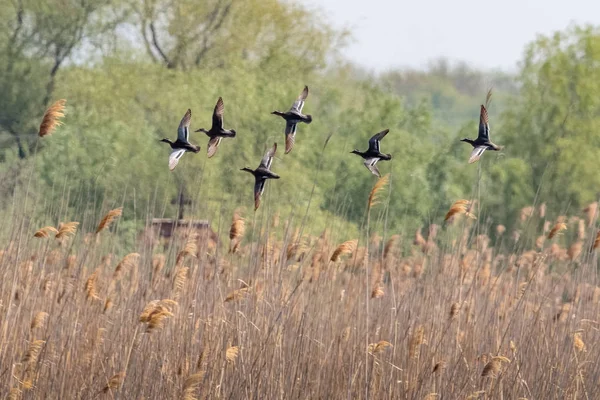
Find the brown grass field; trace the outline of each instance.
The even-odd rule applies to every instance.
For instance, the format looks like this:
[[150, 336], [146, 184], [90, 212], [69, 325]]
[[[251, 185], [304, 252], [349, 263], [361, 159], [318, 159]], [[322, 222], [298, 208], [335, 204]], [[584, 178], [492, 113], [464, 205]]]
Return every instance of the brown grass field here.
[[[43, 229], [19, 223], [0, 253], [0, 396], [11, 399], [414, 399], [599, 399], [600, 290], [597, 271], [596, 209], [589, 213], [547, 221], [542, 207], [526, 208], [521, 216], [522, 236], [498, 226], [483, 226], [471, 201], [453, 204], [446, 218], [412, 236], [369, 231], [368, 221], [358, 237], [344, 237], [344, 230], [332, 228], [312, 235], [308, 227], [261, 215], [262, 219], [240, 211], [222, 217], [232, 221], [229, 234], [220, 231], [221, 243], [187, 231], [163, 244], [158, 240], [140, 240], [135, 248], [123, 250], [119, 245], [120, 209], [100, 221], [64, 224]], [[376, 208], [378, 193], [383, 181], [368, 201]], [[478, 232], [494, 232], [493, 239]], [[523, 239], [529, 231], [532, 240]]]

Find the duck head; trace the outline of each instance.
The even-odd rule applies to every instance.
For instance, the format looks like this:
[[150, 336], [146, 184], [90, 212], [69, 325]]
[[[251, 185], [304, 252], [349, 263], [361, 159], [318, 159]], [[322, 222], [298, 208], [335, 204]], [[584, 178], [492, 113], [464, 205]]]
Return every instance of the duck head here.
[[469, 143], [470, 144], [474, 146], [475, 146], [475, 144], [473, 140], [466, 138], [461, 139], [460, 141]]
[[245, 167], [240, 170], [243, 171], [244, 171], [254, 174], [254, 170], [251, 169], [247, 167]]
[[164, 142], [166, 143], [173, 144], [173, 143], [170, 139], [166, 138], [164, 138], [160, 140], [160, 142]]
[[209, 132], [203, 128], [201, 128], [199, 129], [194, 132], [202, 132], [207, 134]]
[[350, 152], [351, 153], [361, 155], [361, 152], [359, 150], [355, 149]]

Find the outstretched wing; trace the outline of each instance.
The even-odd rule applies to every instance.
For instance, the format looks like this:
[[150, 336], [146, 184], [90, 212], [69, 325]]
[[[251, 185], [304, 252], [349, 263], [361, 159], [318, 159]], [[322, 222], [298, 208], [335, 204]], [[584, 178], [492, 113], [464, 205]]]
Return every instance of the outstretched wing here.
[[208, 158], [211, 158], [216, 152], [218, 147], [221, 142], [222, 138], [220, 137], [214, 137], [210, 139], [209, 140], [207, 150], [207, 154]]
[[308, 90], [308, 86], [305, 86], [303, 90], [293, 104], [290, 111], [296, 111], [301, 114], [304, 104], [309, 92]]
[[297, 127], [297, 123], [288, 121], [286, 123], [285, 136], [286, 134], [286, 143], [285, 154], [288, 154], [292, 149], [295, 143], [295, 138]]
[[369, 151], [373, 151], [374, 150], [378, 152], [380, 151], [380, 141], [386, 136], [389, 131], [389, 129], [385, 129], [371, 137], [369, 141]]
[[489, 133], [489, 125], [488, 114], [486, 109], [484, 105], [481, 105], [480, 118], [478, 137], [479, 140], [483, 140], [488, 141], [490, 140]]
[[265, 187], [266, 179], [262, 178], [256, 178], [256, 180], [254, 188], [255, 210], [257, 210], [260, 204], [262, 194], [263, 194]]
[[273, 147], [266, 151], [266, 152], [258, 168], [262, 167], [266, 168], [268, 170], [270, 169], [273, 159], [277, 149], [277, 143], [274, 143]]
[[376, 164], [379, 160], [379, 158], [367, 158], [369, 159], [365, 159], [364, 164], [373, 174], [379, 177], [381, 177], [380, 173], [377, 167], [376, 168]]
[[481, 156], [487, 148], [487, 146], [478, 146], [473, 149], [473, 150], [468, 161], [469, 164], [473, 163], [480, 159]]
[[212, 119], [212, 130], [219, 130], [223, 128], [224, 103], [221, 97], [220, 96], [215, 106]]
[[183, 155], [185, 153], [185, 149], [176, 149], [171, 152], [171, 153], [169, 157], [169, 168], [172, 172], [177, 165], [180, 159]]
[[191, 118], [191, 111], [192, 110], [188, 109], [181, 121], [179, 126], [178, 129], [178, 139], [179, 141], [188, 142], [189, 140], [189, 130]]

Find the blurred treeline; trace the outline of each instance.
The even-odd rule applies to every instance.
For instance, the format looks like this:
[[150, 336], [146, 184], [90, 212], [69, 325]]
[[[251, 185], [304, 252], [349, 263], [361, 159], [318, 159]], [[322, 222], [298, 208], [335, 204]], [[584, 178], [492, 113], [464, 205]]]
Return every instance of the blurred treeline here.
[[[521, 207], [544, 201], [556, 216], [596, 200], [600, 179], [595, 167], [600, 155], [600, 29], [593, 27], [574, 27], [550, 37], [541, 37], [526, 47], [517, 75], [480, 71], [439, 60], [423, 71], [391, 71], [377, 76], [361, 71], [338, 54], [352, 34], [330, 28], [327, 18], [318, 11], [278, 0], [98, 0], [0, 0], [0, 183], [2, 215], [7, 216], [28, 196], [27, 212], [40, 220], [49, 215], [63, 219], [115, 205], [126, 205], [124, 219], [134, 226], [149, 217], [177, 217], [176, 197], [181, 189], [194, 201], [186, 216], [209, 219], [240, 206], [252, 209], [252, 178], [238, 169], [245, 166], [256, 167], [267, 144], [284, 143], [283, 122], [269, 112], [288, 108], [306, 83], [311, 89], [304, 111], [315, 116], [312, 125], [300, 125], [295, 148], [289, 156], [280, 151], [272, 169], [283, 177], [269, 185], [261, 212], [303, 215], [308, 206], [312, 225], [323, 228], [331, 218], [344, 219], [357, 227], [363, 220], [366, 199], [375, 179], [350, 150], [366, 148], [368, 137], [384, 128], [391, 128], [381, 150], [394, 154], [392, 161], [378, 164], [383, 174], [392, 172], [386, 227], [406, 231], [428, 222], [438, 222], [449, 205], [458, 198], [479, 198], [481, 217], [510, 226], [517, 221]], [[212, 109], [219, 95], [225, 99], [225, 125], [238, 131], [235, 140], [224, 140], [215, 157], [207, 161], [205, 134], [192, 133], [191, 142], [203, 146], [200, 155], [187, 154], [173, 173], [167, 169], [168, 146], [157, 141], [164, 137], [175, 138], [177, 125], [188, 107], [192, 109], [192, 128], [209, 127]], [[466, 165], [471, 148], [457, 139], [476, 136], [479, 107], [489, 87], [495, 88], [491, 112], [492, 140], [507, 147], [503, 152], [485, 154], [480, 164]], [[67, 98], [66, 122], [53, 136], [38, 140], [36, 134], [43, 111], [54, 99]], [[329, 134], [333, 135], [324, 151], [323, 146]]]

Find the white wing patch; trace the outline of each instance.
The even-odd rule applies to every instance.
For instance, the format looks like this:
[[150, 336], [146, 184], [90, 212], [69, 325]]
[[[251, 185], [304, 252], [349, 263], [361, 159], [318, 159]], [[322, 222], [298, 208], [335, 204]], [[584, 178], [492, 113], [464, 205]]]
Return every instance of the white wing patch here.
[[481, 156], [487, 148], [487, 146], [477, 146], [479, 147], [475, 147], [472, 152], [468, 161], [469, 164], [473, 163], [480, 159]]
[[169, 157], [169, 168], [172, 172], [178, 163], [180, 158], [182, 157], [186, 150], [182, 149], [177, 149], [172, 151]]

